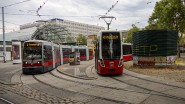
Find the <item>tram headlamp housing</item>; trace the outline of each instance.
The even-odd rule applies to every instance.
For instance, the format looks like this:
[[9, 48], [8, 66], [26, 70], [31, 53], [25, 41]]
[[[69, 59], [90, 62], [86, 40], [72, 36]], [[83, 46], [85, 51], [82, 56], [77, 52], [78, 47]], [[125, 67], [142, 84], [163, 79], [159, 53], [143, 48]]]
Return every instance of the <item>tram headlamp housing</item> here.
[[103, 67], [105, 67], [104, 63], [102, 59], [100, 59], [100, 65]]
[[41, 61], [37, 61], [38, 64], [41, 64]]
[[118, 66], [119, 67], [121, 67], [123, 64], [123, 59], [120, 59]]

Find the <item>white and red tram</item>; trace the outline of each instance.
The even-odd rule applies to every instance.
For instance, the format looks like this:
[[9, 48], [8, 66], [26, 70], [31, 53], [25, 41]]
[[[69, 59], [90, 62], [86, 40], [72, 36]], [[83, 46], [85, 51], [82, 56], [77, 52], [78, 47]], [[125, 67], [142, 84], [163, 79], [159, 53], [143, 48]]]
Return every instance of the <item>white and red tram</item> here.
[[25, 42], [24, 43], [23, 53], [22, 66], [22, 70], [24, 74], [30, 73], [34, 72], [33, 73], [37, 72], [41, 73], [49, 71], [55, 68], [61, 64], [61, 60], [60, 55], [61, 57], [59, 45], [55, 44], [54, 43], [41, 40], [30, 40]]
[[96, 45], [95, 58], [95, 68], [96, 68], [98, 73], [101, 74], [106, 74], [110, 75], [117, 74], [122, 74], [123, 72], [123, 58], [122, 41], [122, 36], [120, 31], [116, 31], [104, 30], [106, 31], [101, 31], [98, 37], [98, 41]]

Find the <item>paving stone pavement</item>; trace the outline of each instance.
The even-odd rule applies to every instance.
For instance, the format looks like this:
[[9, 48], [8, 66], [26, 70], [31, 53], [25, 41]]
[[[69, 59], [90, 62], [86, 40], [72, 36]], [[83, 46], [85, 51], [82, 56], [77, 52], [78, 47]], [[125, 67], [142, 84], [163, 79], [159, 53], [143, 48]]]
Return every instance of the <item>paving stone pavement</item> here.
[[6, 85], [0, 84], [0, 93], [4, 94], [2, 93], [8, 91], [15, 93], [15, 94], [23, 96], [27, 98], [32, 99], [45, 104], [62, 104], [60, 103], [65, 104], [83, 104], [83, 102], [75, 101], [77, 100], [72, 100], [68, 98], [60, 98], [53, 95], [51, 95], [47, 93], [42, 92], [38, 90], [33, 89], [28, 86], [22, 85]]

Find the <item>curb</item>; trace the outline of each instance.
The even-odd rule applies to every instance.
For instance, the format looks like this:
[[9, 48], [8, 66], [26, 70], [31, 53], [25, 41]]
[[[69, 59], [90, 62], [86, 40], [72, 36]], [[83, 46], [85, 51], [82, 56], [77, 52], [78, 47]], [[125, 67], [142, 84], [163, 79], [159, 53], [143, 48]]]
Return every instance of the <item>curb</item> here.
[[13, 83], [7, 82], [0, 80], [0, 84], [7, 85], [17, 85], [22, 83]]

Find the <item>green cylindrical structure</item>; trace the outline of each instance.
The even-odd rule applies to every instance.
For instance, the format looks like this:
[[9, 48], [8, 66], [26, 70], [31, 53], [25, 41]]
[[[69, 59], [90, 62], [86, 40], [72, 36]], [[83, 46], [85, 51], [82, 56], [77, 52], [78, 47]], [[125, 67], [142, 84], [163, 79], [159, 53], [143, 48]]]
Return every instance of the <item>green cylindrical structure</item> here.
[[178, 36], [178, 32], [174, 31], [166, 30], [145, 30], [143, 31], [139, 31], [134, 33], [132, 39], [133, 37], [133, 56], [153, 56], [172, 56], [177, 55], [177, 46]]

